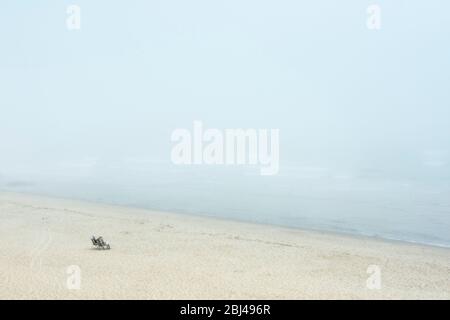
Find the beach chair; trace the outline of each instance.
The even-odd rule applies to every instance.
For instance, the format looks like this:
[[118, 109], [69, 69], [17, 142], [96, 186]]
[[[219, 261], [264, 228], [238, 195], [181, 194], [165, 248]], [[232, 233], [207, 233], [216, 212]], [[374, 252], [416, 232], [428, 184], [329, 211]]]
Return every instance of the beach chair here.
[[91, 239], [92, 243], [97, 249], [110, 250], [110, 245], [104, 241], [104, 240], [101, 236], [97, 238], [96, 239], [94, 235]]

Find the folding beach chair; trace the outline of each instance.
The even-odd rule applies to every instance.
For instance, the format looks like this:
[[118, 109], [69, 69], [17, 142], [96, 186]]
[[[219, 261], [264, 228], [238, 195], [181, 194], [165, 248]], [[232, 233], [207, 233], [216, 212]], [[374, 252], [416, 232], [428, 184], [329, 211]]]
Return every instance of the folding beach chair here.
[[95, 236], [94, 235], [91, 239], [92, 243], [97, 249], [110, 250], [110, 245], [104, 241], [105, 240], [101, 237], [95, 238]]

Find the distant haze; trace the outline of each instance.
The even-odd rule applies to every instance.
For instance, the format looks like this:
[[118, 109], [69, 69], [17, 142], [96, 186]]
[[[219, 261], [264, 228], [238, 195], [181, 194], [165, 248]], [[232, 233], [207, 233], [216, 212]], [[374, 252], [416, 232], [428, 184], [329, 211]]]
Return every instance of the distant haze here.
[[[286, 0], [276, 1], [196, 1], [72, 1], [81, 8], [81, 29], [69, 31], [66, 27], [68, 1], [1, 1], [0, 11], [0, 188], [98, 200], [293, 226], [346, 231], [450, 245], [450, 41], [449, 2], [442, 0], [420, 1], [379, 1], [382, 17], [381, 30], [369, 30], [366, 25], [368, 2], [354, 0], [342, 2], [329, 0], [309, 1]], [[280, 129], [280, 172], [276, 177], [256, 177], [257, 168], [247, 168], [173, 166], [171, 159], [171, 133], [177, 128], [191, 128], [194, 120], [200, 120], [208, 128]]]

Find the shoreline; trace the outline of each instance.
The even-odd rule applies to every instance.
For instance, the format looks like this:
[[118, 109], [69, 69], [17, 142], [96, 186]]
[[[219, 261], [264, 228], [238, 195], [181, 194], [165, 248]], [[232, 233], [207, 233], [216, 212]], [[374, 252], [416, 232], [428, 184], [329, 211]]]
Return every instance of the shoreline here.
[[[20, 193], [0, 192], [0, 281], [7, 279], [0, 289], [0, 299], [95, 299], [99, 298], [142, 299], [394, 299], [450, 299], [450, 250], [446, 248], [364, 236], [307, 230], [194, 215], [164, 212], [130, 207]], [[66, 287], [67, 277], [66, 268], [73, 265], [80, 266], [83, 275], [82, 290], [70, 290]], [[380, 290], [367, 289], [368, 267], [380, 266], [383, 286]], [[112, 250], [103, 252], [93, 250], [89, 240], [91, 235], [102, 236], [112, 245]]]
[[441, 244], [422, 242], [414, 240], [407, 240], [366, 234], [334, 230], [329, 230], [317, 228], [313, 228], [289, 226], [281, 224], [267, 223], [262, 222], [236, 219], [231, 217], [224, 217], [209, 215], [205, 213], [179, 212], [149, 208], [143, 206], [131, 205], [116, 203], [110, 203], [105, 201], [73, 198], [69, 198], [61, 196], [48, 195], [44, 193], [28, 192], [21, 192], [9, 191], [0, 189], [0, 196], [3, 194], [29, 196], [52, 199], [63, 201], [68, 201], [84, 203], [94, 205], [117, 207], [126, 209], [141, 210], [151, 212], [157, 212], [163, 214], [167, 214], [179, 216], [189, 216], [220, 221], [246, 224], [263, 226], [289, 230], [296, 230], [302, 232], [309, 232], [340, 237], [348, 237], [362, 240], [367, 239], [375, 241], [380, 241], [389, 243], [398, 244], [429, 247], [433, 248], [450, 249], [450, 244]]

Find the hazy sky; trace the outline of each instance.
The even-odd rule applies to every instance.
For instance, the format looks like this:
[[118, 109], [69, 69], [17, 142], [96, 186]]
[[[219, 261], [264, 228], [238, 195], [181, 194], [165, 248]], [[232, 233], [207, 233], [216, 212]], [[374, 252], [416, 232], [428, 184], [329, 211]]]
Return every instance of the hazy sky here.
[[[430, 167], [436, 177], [450, 177], [450, 4], [447, 0], [380, 1], [382, 20], [381, 31], [370, 31], [366, 26], [368, 1], [230, 0], [74, 1], [39, 0], [33, 1], [1, 0], [0, 8], [0, 175], [22, 170], [33, 172], [60, 162], [138, 158], [170, 163], [170, 133], [176, 128], [191, 128], [193, 120], [202, 120], [206, 126], [217, 128], [280, 128], [282, 166], [331, 166], [357, 169], [374, 168], [387, 171], [406, 170], [413, 176], [417, 170], [426, 175]], [[81, 31], [68, 31], [66, 27], [66, 9], [71, 3], [81, 6]]]

